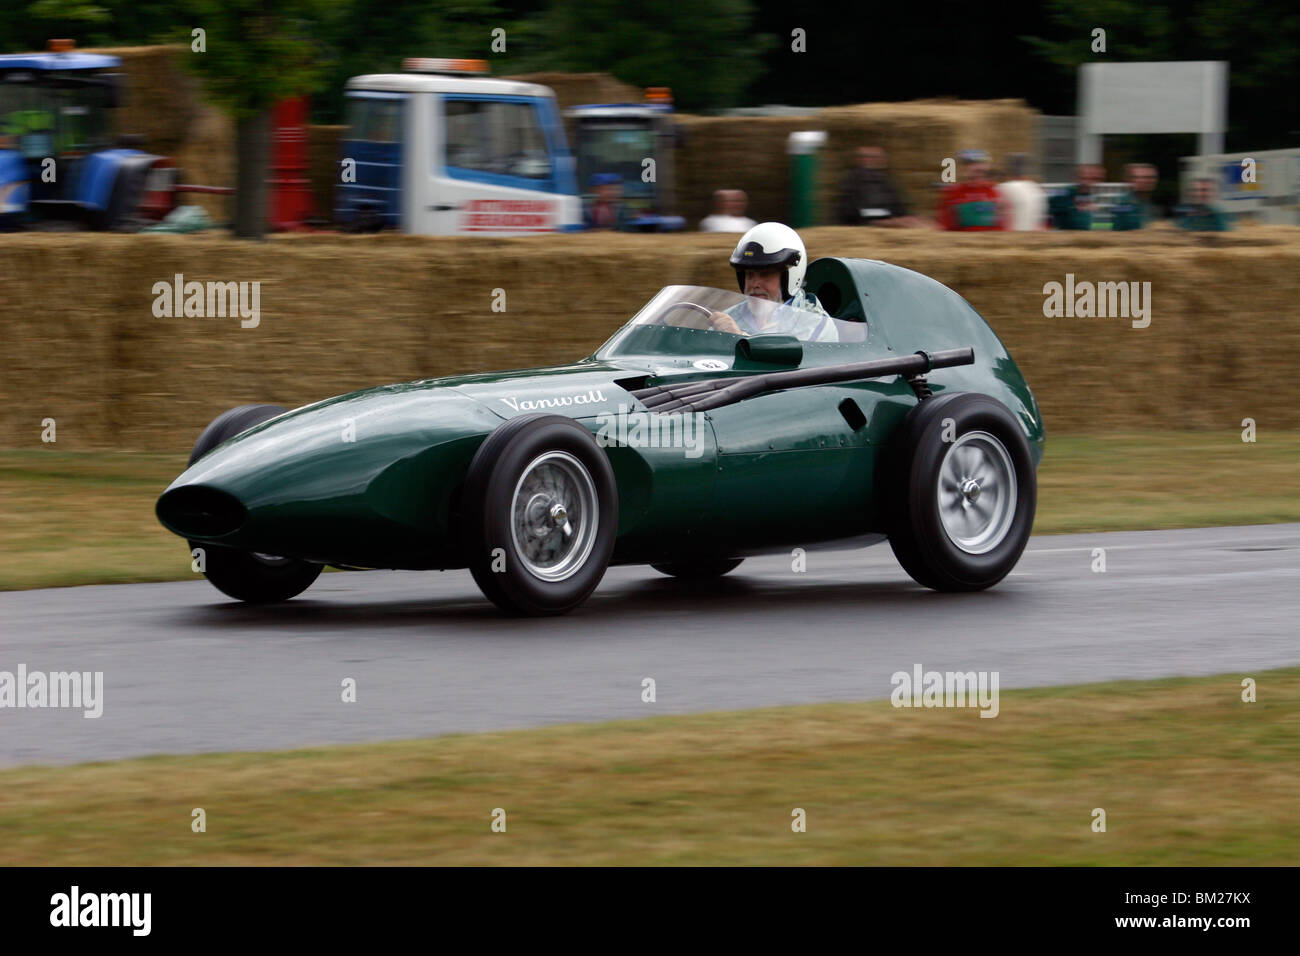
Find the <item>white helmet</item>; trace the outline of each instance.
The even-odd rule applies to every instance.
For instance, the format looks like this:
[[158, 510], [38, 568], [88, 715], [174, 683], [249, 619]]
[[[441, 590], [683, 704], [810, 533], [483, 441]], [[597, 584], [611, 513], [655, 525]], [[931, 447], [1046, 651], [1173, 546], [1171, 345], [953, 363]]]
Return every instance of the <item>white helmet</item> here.
[[741, 237], [730, 259], [730, 263], [736, 270], [738, 283], [743, 293], [745, 284], [743, 270], [749, 268], [780, 266], [786, 267], [782, 277], [782, 301], [788, 300], [802, 289], [807, 265], [805, 246], [796, 232], [785, 224], [774, 222], [765, 222], [754, 226]]

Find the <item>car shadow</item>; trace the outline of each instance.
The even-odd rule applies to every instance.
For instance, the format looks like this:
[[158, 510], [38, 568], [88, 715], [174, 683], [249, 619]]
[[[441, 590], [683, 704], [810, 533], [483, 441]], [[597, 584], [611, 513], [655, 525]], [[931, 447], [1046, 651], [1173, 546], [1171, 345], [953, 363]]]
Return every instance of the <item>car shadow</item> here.
[[567, 615], [545, 618], [512, 617], [498, 610], [477, 592], [468, 576], [456, 594], [411, 599], [406, 588], [400, 600], [337, 600], [304, 596], [276, 605], [250, 605], [224, 600], [177, 610], [169, 616], [169, 624], [183, 628], [285, 632], [337, 632], [456, 625], [461, 633], [561, 635], [600, 630], [603, 625], [622, 631], [624, 620], [642, 632], [690, 616], [725, 617], [730, 621], [755, 621], [777, 615], [790, 617], [796, 630], [804, 621], [827, 617], [833, 622], [846, 609], [866, 615], [890, 611], [948, 613], [952, 607], [1013, 612], [1024, 597], [1006, 582], [988, 591], [968, 593], [938, 593], [904, 580], [848, 582], [737, 574], [700, 583], [660, 576], [606, 581], [584, 605]]
[[859, 609], [863, 611], [972, 604], [1003, 600], [997, 589], [964, 594], [935, 592], [907, 580], [837, 581], [747, 576], [739, 575], [703, 582], [693, 582], [670, 578], [648, 579], [621, 587], [598, 590], [584, 607], [613, 613], [646, 615], [698, 611], [710, 613], [729, 612], [739, 615], [793, 611], [814, 613], [845, 608]]

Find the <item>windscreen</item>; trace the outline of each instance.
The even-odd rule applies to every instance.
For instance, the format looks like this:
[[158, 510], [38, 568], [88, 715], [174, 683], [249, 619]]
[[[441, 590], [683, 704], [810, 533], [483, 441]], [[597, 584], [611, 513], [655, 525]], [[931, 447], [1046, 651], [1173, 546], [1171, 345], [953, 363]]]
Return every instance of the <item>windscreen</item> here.
[[677, 333], [659, 343], [678, 353], [684, 344], [699, 354], [731, 355], [738, 338], [769, 334], [791, 335], [807, 344], [827, 344], [860, 343], [866, 339], [866, 323], [840, 320], [830, 317], [813, 297], [801, 295], [785, 304], [742, 294], [738, 291], [696, 286], [673, 285], [663, 288], [596, 354], [601, 357], [654, 350], [658, 341], [653, 334], [656, 330], [670, 330]]

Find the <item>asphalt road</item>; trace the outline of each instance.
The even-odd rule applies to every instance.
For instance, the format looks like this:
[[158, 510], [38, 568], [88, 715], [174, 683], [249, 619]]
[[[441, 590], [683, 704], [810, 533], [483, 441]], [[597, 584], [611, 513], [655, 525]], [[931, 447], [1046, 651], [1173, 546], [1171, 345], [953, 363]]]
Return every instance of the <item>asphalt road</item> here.
[[[750, 559], [729, 577], [697, 590], [642, 567], [612, 569], [592, 599], [570, 617], [538, 620], [504, 619], [480, 597], [467, 572], [354, 572], [325, 574], [298, 600], [266, 609], [229, 602], [204, 581], [0, 593], [0, 671], [103, 671], [103, 715], [90, 720], [77, 710], [0, 708], [0, 765], [70, 763], [147, 754], [281, 748], [759, 706], [888, 697], [895, 670], [998, 670], [1002, 688], [1174, 675], [1249, 674], [1300, 662], [1300, 524], [1173, 531], [1036, 537], [1013, 575], [991, 591], [967, 595], [937, 595], [912, 584], [885, 545], [849, 552], [810, 552], [805, 573], [792, 572], [790, 557]], [[356, 679], [357, 702], [341, 702], [343, 679]], [[655, 679], [657, 702], [642, 703], [642, 679]], [[1106, 572], [1093, 572], [1093, 548], [1106, 548]]]

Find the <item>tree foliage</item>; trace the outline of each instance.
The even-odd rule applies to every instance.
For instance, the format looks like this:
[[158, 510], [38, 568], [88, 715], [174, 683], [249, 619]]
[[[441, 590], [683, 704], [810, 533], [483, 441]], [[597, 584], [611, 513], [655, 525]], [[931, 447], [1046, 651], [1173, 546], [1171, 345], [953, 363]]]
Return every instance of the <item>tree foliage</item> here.
[[169, 39], [174, 35], [181, 9], [176, 0], [36, 0], [26, 3], [0, 3], [0, 53], [42, 50], [52, 37], [72, 37], [79, 47], [94, 47], [150, 44]]
[[[280, 99], [310, 93], [318, 80], [327, 49], [316, 37], [320, 25], [339, 0], [187, 0], [188, 23], [180, 25], [178, 40], [192, 48], [181, 61], [200, 78], [209, 97], [238, 120], [264, 112]], [[193, 52], [193, 30], [203, 29], [204, 52]]]
[[761, 57], [778, 42], [775, 37], [754, 33], [754, 6], [747, 0], [596, 0], [553, 0], [546, 11], [529, 22], [521, 69], [549, 69], [578, 72], [605, 71], [634, 86], [670, 86], [683, 109], [711, 109], [737, 105], [762, 68]]
[[[633, 85], [671, 85], [682, 108], [696, 110], [774, 102], [811, 105], [942, 96], [977, 98], [1018, 96], [1048, 113], [1073, 113], [1077, 66], [1098, 56], [1121, 60], [1224, 59], [1230, 66], [1229, 146], [1292, 146], [1300, 132], [1300, 97], [1294, 96], [1296, 50], [1300, 48], [1300, 6], [1274, 0], [1012, 0], [972, 7], [966, 0], [937, 0], [924, 10], [904, 4], [846, 5], [840, 0], [802, 0], [797, 4], [748, 0], [278, 0], [19, 0], [0, 4], [0, 52], [43, 49], [50, 36], [73, 36], [81, 47], [187, 40], [192, 26], [207, 28], [210, 41], [258, 9], [275, 28], [270, 37], [252, 37], [238, 49], [221, 51], [212, 42], [204, 65], [228, 102], [243, 102], [242, 78], [258, 89], [312, 88], [317, 119], [338, 121], [344, 81], [352, 75], [396, 70], [405, 56], [486, 57], [497, 75], [545, 70], [606, 71]], [[1091, 30], [1107, 30], [1107, 54], [1091, 53]], [[807, 53], [791, 50], [791, 32], [798, 27], [807, 33]], [[506, 30], [507, 52], [491, 52], [491, 30]]]
[[[1023, 37], [1026, 45], [1072, 80], [1082, 62], [1221, 60], [1229, 62], [1229, 148], [1279, 148], [1293, 145], [1300, 134], [1300, 99], [1294, 95], [1297, 51], [1300, 47], [1300, 7], [1263, 0], [1094, 0], [1085, 6], [1070, 0], [1048, 0], [1047, 9], [1057, 38]], [[1091, 53], [1090, 30], [1099, 27], [1107, 30], [1106, 54]]]
[[[508, 61], [510, 56], [500, 57], [490, 53], [491, 31], [499, 27], [507, 30], [507, 52], [522, 29], [505, 15], [493, 0], [450, 0], [434, 4], [424, 0], [348, 0], [335, 6], [319, 25], [319, 35], [331, 54], [323, 66], [319, 97], [314, 111], [320, 122], [340, 121], [343, 89], [348, 77], [370, 73], [399, 72], [403, 58], [415, 56], [473, 58]], [[494, 63], [494, 73], [510, 72]]]

